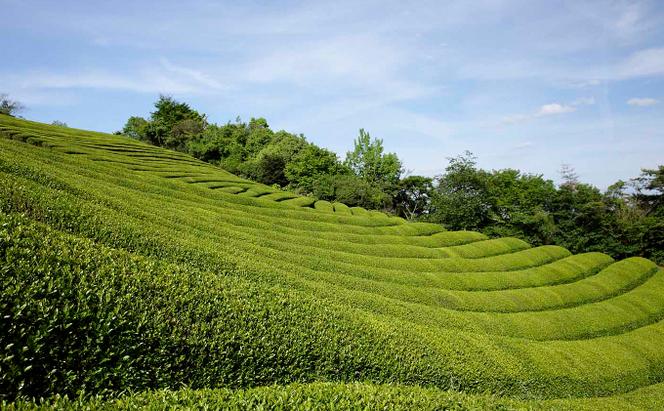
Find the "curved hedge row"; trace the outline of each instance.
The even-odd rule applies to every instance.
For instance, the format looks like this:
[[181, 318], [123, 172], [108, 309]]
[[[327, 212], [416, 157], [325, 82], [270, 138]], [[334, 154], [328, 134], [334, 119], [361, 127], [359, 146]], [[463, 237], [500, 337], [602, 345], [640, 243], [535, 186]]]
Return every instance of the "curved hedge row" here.
[[[250, 409], [359, 410], [375, 409], [406, 410], [524, 410], [528, 409], [561, 410], [654, 410], [664, 408], [664, 384], [657, 384], [621, 395], [589, 399], [570, 399], [539, 401], [514, 400], [488, 395], [470, 395], [452, 391], [396, 385], [378, 385], [363, 383], [342, 384], [336, 383], [313, 383], [264, 387], [240, 390], [218, 389], [199, 390], [183, 389], [175, 391], [161, 390], [124, 396], [114, 400], [107, 400], [102, 397], [72, 400], [60, 397], [45, 402], [34, 408], [46, 410], [75, 409], [136, 409], [159, 410], [166, 408], [246, 410]], [[22, 403], [18, 406], [32, 408], [31, 404]]]
[[[469, 313], [463, 318], [451, 322], [449, 313], [441, 312], [430, 313], [422, 307], [413, 312], [418, 314], [415, 318], [412, 313], [407, 314], [405, 318], [428, 321], [440, 318], [444, 320], [446, 326], [470, 330], [483, 329], [489, 332], [500, 332], [505, 333], [509, 331], [506, 335], [519, 336], [537, 339], [548, 339], [555, 338], [559, 339], [584, 338], [590, 335], [601, 335], [603, 329], [607, 327], [613, 329], [619, 325], [628, 327], [636, 321], [640, 322], [645, 321], [641, 318], [634, 318], [631, 312], [623, 315], [607, 317], [605, 322], [594, 319], [592, 309], [588, 315], [589, 321], [593, 321], [597, 328], [591, 334], [584, 328], [578, 335], [570, 332], [577, 329], [567, 327], [563, 330], [557, 325], [553, 328], [534, 326], [527, 321], [521, 321], [515, 326], [502, 320], [498, 321], [494, 320], [488, 321], [478, 318], [468, 321]], [[66, 221], [70, 224], [74, 215], [83, 216], [78, 224], [72, 225], [80, 230], [81, 223], [86, 223], [91, 219], [84, 216], [99, 215], [98, 208], [84, 211], [78, 207], [85, 202], [79, 198], [71, 198], [69, 203], [53, 203], [46, 197], [41, 197], [37, 199], [23, 199], [14, 203], [34, 203], [32, 211], [37, 216], [50, 213], [50, 218], [55, 217], [56, 221]], [[242, 259], [238, 264], [247, 261], [251, 261], [251, 267], [259, 267], [265, 260], [265, 270], [274, 271], [288, 262], [278, 253], [273, 257], [260, 251], [255, 244], [248, 244], [251, 246], [246, 253], [247, 259]], [[290, 263], [282, 274], [284, 278], [298, 272], [302, 278], [313, 279], [319, 283], [323, 280], [329, 279], [327, 275], [314, 273], [300, 266]], [[98, 227], [92, 226], [86, 230], [92, 235], [96, 235], [102, 227], [112, 227], [115, 220], [121, 221], [123, 227], [127, 227], [130, 220], [126, 215], [122, 221], [120, 216], [113, 217]], [[206, 249], [203, 234], [198, 232], [182, 243], [196, 245], [196, 250], [200, 252]], [[341, 282], [342, 277], [338, 275], [335, 278], [343, 292], [352, 292], [364, 288], [361, 283], [355, 281], [349, 284], [345, 284]], [[148, 248], [157, 251], [162, 256], [166, 248], [163, 244], [157, 243]], [[163, 231], [173, 227], [173, 223], [156, 225]], [[61, 217], [52, 214], [58, 209], [70, 211]], [[554, 313], [547, 321], [555, 324], [560, 314]], [[239, 248], [243, 244], [235, 244], [234, 250], [228, 250], [229, 254], [241, 252]], [[23, 193], [34, 195], [40, 191], [36, 187]], [[225, 255], [224, 252], [206, 257], [203, 261], [213, 260], [218, 255]], [[543, 317], [539, 314], [547, 313], [534, 313], [535, 318], [534, 322], [542, 321]], [[140, 227], [142, 219], [136, 220], [137, 230], [145, 230]], [[459, 260], [469, 263], [489, 260], [484, 259], [480, 260]], [[262, 261], [254, 259], [259, 253], [264, 253]], [[505, 255], [512, 259], [516, 258], [520, 253]], [[350, 303], [355, 304], [365, 300], [356, 298]], [[150, 237], [144, 234], [140, 236], [143, 242]], [[566, 318], [577, 314], [573, 312], [570, 313], [565, 312]], [[119, 227], [113, 231], [115, 235], [123, 229]], [[291, 255], [289, 259], [297, 261], [297, 255]], [[367, 303], [375, 305], [375, 301], [371, 297]], [[310, 257], [302, 254], [300, 262]], [[12, 186], [8, 183], [3, 185], [12, 191]], [[19, 194], [19, 190], [13, 190], [14, 197]], [[331, 290], [335, 283], [325, 286]], [[376, 286], [372, 284], [368, 286], [372, 291]], [[320, 263], [328, 264], [331, 260], [325, 260]], [[68, 195], [61, 194], [60, 199], [66, 198]], [[7, 211], [25, 211], [25, 209], [9, 210]], [[389, 290], [393, 292], [401, 293], [401, 290]], [[34, 207], [45, 207], [40, 211]], [[581, 306], [587, 311], [589, 306]], [[440, 260], [443, 261], [452, 261], [453, 259]], [[138, 241], [132, 237], [132, 242]], [[497, 329], [503, 331], [491, 331]], [[121, 245], [123, 240], [119, 239]], [[158, 234], [157, 237], [164, 236]], [[494, 260], [499, 257], [493, 257]]]
[[[58, 394], [115, 396], [124, 392], [189, 386], [196, 389], [223, 387], [241, 390], [158, 392], [127, 397], [117, 404], [154, 404], [159, 399], [198, 404], [224, 397], [225, 404], [284, 404], [280, 398], [291, 395], [295, 404], [346, 405], [371, 399], [401, 406], [458, 403], [512, 407], [628, 404], [632, 394], [603, 399], [554, 400], [560, 397], [590, 397], [616, 395], [664, 381], [664, 272], [648, 260], [634, 258], [616, 262], [600, 252], [574, 255], [556, 246], [534, 247], [514, 238], [492, 239], [473, 232], [447, 232], [435, 224], [411, 223], [379, 213], [297, 196], [239, 178], [185, 156], [115, 136], [46, 126], [0, 116], [0, 175], [1, 328], [0, 395], [9, 400]], [[256, 386], [316, 381], [392, 383], [426, 386], [430, 389], [370, 385], [314, 384], [252, 389]], [[469, 395], [440, 390], [501, 394], [516, 399]], [[660, 392], [657, 385], [636, 392]], [[523, 402], [527, 398], [552, 399], [544, 402]], [[103, 403], [83, 399], [78, 405]]]

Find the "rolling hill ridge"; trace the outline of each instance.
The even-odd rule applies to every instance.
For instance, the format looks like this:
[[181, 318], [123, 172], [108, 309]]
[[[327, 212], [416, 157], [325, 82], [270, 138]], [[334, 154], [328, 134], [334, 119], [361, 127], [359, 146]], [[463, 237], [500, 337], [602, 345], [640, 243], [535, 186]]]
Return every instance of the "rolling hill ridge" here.
[[558, 246], [533, 247], [517, 238], [490, 239], [477, 232], [448, 232], [438, 224], [412, 223], [382, 213], [299, 196], [240, 178], [186, 155], [137, 142], [126, 137], [46, 125], [0, 115], [0, 255], [3, 291], [0, 398], [6, 401], [52, 398], [52, 407], [192, 406], [335, 408], [551, 408], [555, 409], [662, 408], [664, 391], [664, 270], [645, 258], [617, 261], [602, 253], [573, 254]]

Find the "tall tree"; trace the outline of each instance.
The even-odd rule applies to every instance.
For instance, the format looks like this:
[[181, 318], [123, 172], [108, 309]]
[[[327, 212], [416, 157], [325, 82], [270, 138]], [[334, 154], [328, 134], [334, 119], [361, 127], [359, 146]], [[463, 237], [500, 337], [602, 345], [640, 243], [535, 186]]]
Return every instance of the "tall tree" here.
[[288, 180], [290, 185], [306, 193], [312, 193], [314, 189], [315, 181], [327, 175], [348, 174], [347, 169], [339, 162], [336, 154], [328, 150], [319, 147], [313, 144], [308, 144], [294, 156], [290, 162], [285, 167], [285, 175]]
[[464, 154], [450, 159], [444, 173], [436, 178], [437, 185], [432, 201], [433, 213], [432, 218], [449, 228], [457, 230], [480, 229], [487, 225], [491, 208], [490, 199], [487, 187], [488, 182], [487, 173], [476, 168], [476, 157], [468, 150]]
[[579, 184], [579, 177], [573, 166], [565, 163], [561, 165], [561, 168], [559, 172], [561, 176], [562, 182], [561, 186], [567, 186], [573, 189]]
[[384, 153], [383, 141], [380, 139], [371, 139], [370, 135], [364, 129], [360, 129], [358, 138], [354, 142], [354, 150], [347, 153], [345, 163], [357, 176], [361, 177], [370, 184], [375, 184], [381, 186], [386, 186], [393, 185], [397, 183], [402, 172], [402, 166], [400, 161], [395, 153]]
[[409, 176], [399, 181], [397, 193], [394, 199], [394, 208], [397, 214], [409, 220], [413, 220], [417, 218], [430, 213], [431, 205], [431, 199], [433, 192], [433, 179], [428, 177], [418, 176]]
[[509, 169], [487, 172], [487, 184], [488, 202], [491, 207], [488, 226], [482, 230], [491, 236], [514, 236], [522, 238], [533, 244], [552, 244], [556, 229], [551, 210], [551, 206], [556, 193], [556, 188], [551, 180], [545, 180], [541, 175], [523, 174], [518, 170]]
[[201, 133], [207, 125], [207, 121], [205, 116], [192, 109], [188, 104], [176, 101], [172, 97], [161, 95], [155, 105], [156, 110], [151, 113], [151, 120], [146, 129], [146, 135], [148, 140], [153, 144], [183, 151], [188, 141], [196, 135]]
[[635, 200], [639, 203], [639, 207], [648, 215], [656, 215], [664, 218], [664, 164], [655, 169], [643, 169], [640, 176], [632, 180], [632, 185], [635, 190]]

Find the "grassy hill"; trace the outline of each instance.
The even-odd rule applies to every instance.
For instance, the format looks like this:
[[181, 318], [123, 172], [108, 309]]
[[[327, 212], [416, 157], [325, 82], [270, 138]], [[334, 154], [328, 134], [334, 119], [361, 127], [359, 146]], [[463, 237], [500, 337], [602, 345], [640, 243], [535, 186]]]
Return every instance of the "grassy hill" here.
[[412, 223], [377, 212], [301, 197], [243, 179], [185, 155], [143, 144], [124, 137], [51, 126], [0, 116], [0, 254], [1, 292], [0, 396], [7, 406], [30, 406], [26, 399], [45, 397], [50, 407], [150, 407], [158, 409], [168, 406], [251, 408], [452, 408], [655, 409], [664, 407], [664, 271], [648, 260], [635, 257], [618, 262], [600, 252], [575, 255], [558, 246], [533, 247], [515, 238], [490, 239], [476, 232], [448, 232], [436, 224]]

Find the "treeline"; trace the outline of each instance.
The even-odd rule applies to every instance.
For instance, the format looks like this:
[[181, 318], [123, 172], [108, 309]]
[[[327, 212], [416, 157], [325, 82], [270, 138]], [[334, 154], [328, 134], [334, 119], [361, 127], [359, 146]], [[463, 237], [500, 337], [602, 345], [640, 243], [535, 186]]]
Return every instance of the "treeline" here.
[[450, 159], [444, 173], [434, 178], [406, 175], [397, 154], [385, 152], [382, 142], [361, 129], [352, 149], [342, 160], [334, 153], [310, 142], [302, 135], [272, 130], [264, 118], [253, 118], [247, 123], [237, 119], [224, 125], [210, 124], [205, 114], [199, 113], [186, 104], [161, 95], [149, 119], [131, 116], [120, 133], [156, 145], [188, 153], [199, 159], [218, 165], [231, 172], [250, 179], [321, 199], [390, 212], [408, 219], [441, 223], [449, 229], [479, 231], [493, 237], [512, 236], [524, 239], [534, 245], [558, 244], [575, 252], [602, 251], [619, 258], [637, 255], [650, 258], [660, 263], [664, 263], [664, 165], [652, 170], [643, 170], [641, 175], [627, 182], [619, 181], [604, 192], [588, 184], [581, 183], [571, 168], [563, 169], [563, 183], [558, 186], [539, 175], [525, 174], [513, 169], [486, 171], [477, 168], [476, 160], [470, 152]]
[[492, 237], [513, 236], [523, 239], [534, 245], [555, 244], [567, 248], [574, 253], [601, 251], [618, 258], [633, 256], [644, 256], [664, 264], [664, 165], [655, 170], [643, 170], [640, 176], [627, 182], [620, 181], [612, 185], [604, 192], [591, 185], [580, 182], [571, 167], [562, 167], [562, 183], [558, 187], [540, 175], [525, 174], [513, 169], [486, 171], [477, 168], [475, 158], [469, 153], [450, 160], [445, 172], [434, 180], [428, 208], [429, 220], [441, 223], [450, 229], [467, 229], [480, 231]]
[[341, 162], [336, 154], [307, 141], [304, 136], [281, 131], [273, 131], [264, 118], [252, 118], [248, 123], [238, 120], [223, 125], [209, 124], [205, 115], [197, 112], [184, 103], [178, 102], [169, 97], [161, 96], [155, 104], [156, 109], [149, 118], [132, 117], [128, 120], [121, 133], [152, 144], [188, 153], [201, 160], [216, 164], [233, 173], [265, 184], [278, 186], [302, 194], [315, 196], [320, 199], [342, 202], [350, 206], [389, 210], [393, 208], [392, 202], [402, 173], [402, 164], [394, 153], [385, 153], [381, 139], [371, 139], [369, 134], [361, 130], [353, 151], [347, 153], [345, 160]]

